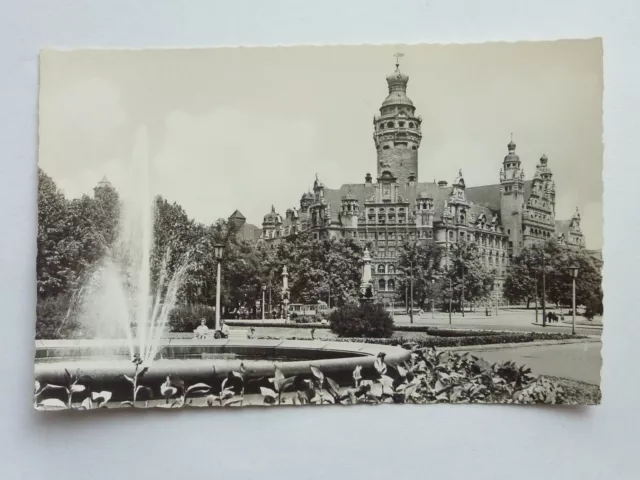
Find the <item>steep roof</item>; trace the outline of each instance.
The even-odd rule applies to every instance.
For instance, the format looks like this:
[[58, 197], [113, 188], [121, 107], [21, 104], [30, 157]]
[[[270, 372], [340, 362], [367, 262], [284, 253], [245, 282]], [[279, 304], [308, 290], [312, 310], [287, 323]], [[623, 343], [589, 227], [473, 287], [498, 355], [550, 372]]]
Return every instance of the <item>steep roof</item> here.
[[261, 228], [251, 224], [246, 223], [241, 226], [238, 231], [238, 235], [243, 239], [249, 241], [257, 241], [261, 236], [262, 230]]
[[[441, 218], [445, 208], [445, 204], [448, 200], [451, 193], [452, 187], [447, 187], [441, 188], [436, 183], [430, 182], [418, 183], [414, 186], [403, 185], [399, 185], [398, 194], [404, 202], [414, 205], [419, 195], [424, 194], [429, 195], [434, 201], [435, 216], [437, 221]], [[331, 221], [338, 221], [338, 215], [340, 211], [342, 198], [350, 192], [353, 197], [357, 200], [361, 207], [364, 207], [365, 202], [375, 193], [375, 184], [346, 184], [342, 185], [340, 189], [324, 189], [324, 200], [331, 205]], [[499, 185], [497, 185], [498, 200], [495, 208], [488, 207], [487, 205], [479, 204], [468, 195], [469, 188], [466, 189], [467, 193], [467, 199], [473, 204], [471, 207], [471, 213], [477, 216], [481, 213], [485, 213], [489, 218], [500, 211], [500, 206]]]
[[246, 220], [246, 218], [240, 211], [236, 209], [230, 216], [229, 219], [241, 219]]
[[[492, 185], [488, 185], [466, 188], [466, 195], [467, 199], [477, 205], [483, 206], [488, 208], [495, 212], [499, 212], [501, 208], [500, 188], [500, 184], [494, 184]], [[524, 197], [526, 203], [532, 191], [532, 180], [524, 181]]]

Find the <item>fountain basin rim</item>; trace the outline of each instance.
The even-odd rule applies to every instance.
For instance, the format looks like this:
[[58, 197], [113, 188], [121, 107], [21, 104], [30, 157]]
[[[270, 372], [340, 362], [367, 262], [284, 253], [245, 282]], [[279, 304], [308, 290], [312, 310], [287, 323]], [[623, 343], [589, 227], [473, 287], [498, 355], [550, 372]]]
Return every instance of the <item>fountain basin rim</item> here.
[[[402, 348], [376, 344], [314, 340], [208, 339], [204, 340], [186, 339], [167, 339], [162, 342], [162, 348], [181, 347], [211, 347], [224, 348], [225, 352], [234, 353], [234, 349], [241, 351], [248, 349], [268, 349], [276, 355], [282, 353], [294, 356], [296, 351], [308, 351], [319, 352], [319, 357], [306, 360], [262, 362], [256, 362], [231, 359], [159, 360], [153, 363], [144, 378], [148, 380], [161, 380], [168, 376], [205, 380], [215, 375], [218, 379], [232, 371], [238, 371], [242, 362], [247, 368], [246, 377], [272, 376], [276, 366], [281, 369], [286, 376], [310, 374], [310, 366], [317, 367], [326, 374], [345, 373], [360, 365], [365, 370], [372, 369], [378, 354], [384, 353], [386, 362], [392, 365], [401, 364], [409, 359], [410, 352]], [[82, 349], [95, 349], [113, 347], [123, 348], [128, 346], [126, 340], [42, 340], [36, 342], [36, 357], [45, 357], [48, 349], [69, 350], [69, 357], [61, 357], [59, 361], [47, 362], [35, 363], [35, 378], [42, 382], [53, 383], [60, 382], [64, 375], [64, 368], [81, 369], [83, 373], [95, 378], [105, 380], [124, 379], [124, 375], [133, 375], [134, 367], [131, 362], [119, 360], [111, 364], [104, 362], [100, 365], [90, 361], [74, 361], [72, 353]], [[322, 352], [331, 352], [332, 358], [321, 358]], [[336, 358], [336, 354], [345, 354], [344, 358]]]

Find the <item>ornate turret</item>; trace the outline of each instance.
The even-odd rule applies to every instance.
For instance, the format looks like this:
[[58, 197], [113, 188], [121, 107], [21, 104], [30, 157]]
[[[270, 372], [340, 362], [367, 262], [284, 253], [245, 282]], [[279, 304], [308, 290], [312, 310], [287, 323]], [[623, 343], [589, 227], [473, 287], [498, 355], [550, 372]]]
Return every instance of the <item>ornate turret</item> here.
[[300, 211], [303, 213], [307, 213], [309, 209], [309, 207], [313, 204], [314, 200], [314, 196], [312, 192], [308, 192], [303, 194], [300, 200]]
[[342, 197], [341, 202], [341, 206], [340, 215], [342, 224], [347, 227], [357, 228], [357, 224], [359, 212], [359, 204], [357, 198], [353, 193], [350, 187], [346, 194]]
[[324, 198], [324, 190], [325, 186], [323, 182], [320, 181], [317, 172], [316, 174], [313, 189], [315, 196], [315, 200], [318, 201]]
[[421, 118], [415, 115], [415, 107], [406, 94], [409, 77], [399, 70], [399, 59], [403, 54], [396, 54], [396, 70], [387, 77], [388, 95], [382, 103], [379, 115], [374, 116], [374, 141], [378, 155], [377, 176], [381, 177], [384, 172], [389, 172], [401, 183], [409, 183], [413, 184], [418, 181], [418, 158], [417, 151], [420, 145], [422, 135], [420, 130]]

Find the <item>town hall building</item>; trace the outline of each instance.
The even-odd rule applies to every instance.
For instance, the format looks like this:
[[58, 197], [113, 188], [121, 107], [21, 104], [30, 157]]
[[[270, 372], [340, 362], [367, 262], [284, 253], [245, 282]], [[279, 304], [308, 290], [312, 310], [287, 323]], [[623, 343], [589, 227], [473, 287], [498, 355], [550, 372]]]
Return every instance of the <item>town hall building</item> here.
[[342, 185], [338, 190], [329, 188], [316, 176], [312, 189], [301, 196], [299, 208], [289, 208], [283, 217], [272, 208], [264, 217], [259, 242], [274, 243], [303, 232], [308, 232], [316, 238], [351, 238], [371, 244], [373, 282], [379, 296], [392, 297], [397, 283], [397, 258], [404, 242], [433, 241], [448, 250], [459, 241], [477, 242], [485, 266], [496, 271], [495, 292], [501, 292], [509, 261], [526, 246], [554, 238], [561, 243], [577, 248], [585, 247], [578, 210], [569, 220], [556, 220], [556, 188], [548, 158], [542, 154], [532, 179], [526, 179], [512, 138], [498, 174], [499, 184], [470, 187], [460, 170], [450, 186], [447, 181], [419, 182], [418, 154], [422, 136], [422, 121], [407, 93], [408, 76], [400, 71], [398, 62], [395, 71], [387, 76], [388, 94], [373, 121], [373, 140], [377, 151], [376, 178], [367, 172], [363, 183]]

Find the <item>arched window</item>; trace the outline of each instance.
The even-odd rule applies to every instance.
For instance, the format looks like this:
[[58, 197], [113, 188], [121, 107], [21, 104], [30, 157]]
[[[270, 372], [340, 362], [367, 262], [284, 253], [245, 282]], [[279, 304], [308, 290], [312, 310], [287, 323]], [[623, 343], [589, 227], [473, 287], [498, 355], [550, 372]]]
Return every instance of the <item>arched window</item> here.
[[385, 272], [385, 265], [383, 264], [379, 264], [377, 268], [377, 270], [379, 274], [384, 274]]
[[390, 279], [387, 284], [388, 285], [388, 289], [389, 291], [393, 291], [395, 287], [395, 283], [393, 279]]
[[387, 128], [392, 128], [394, 127], [394, 123], [392, 122], [388, 122], [387, 124]]
[[452, 241], [454, 240], [454, 233], [453, 231], [449, 231], [449, 240]]
[[412, 122], [410, 122], [409, 125], [410, 128], [415, 128], [415, 124]]
[[395, 269], [393, 265], [389, 265], [388, 268], [388, 272], [389, 274], [393, 274], [395, 273]]
[[385, 281], [384, 279], [380, 279], [378, 283], [378, 286], [380, 291], [384, 291], [386, 290]]

